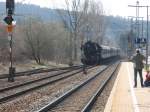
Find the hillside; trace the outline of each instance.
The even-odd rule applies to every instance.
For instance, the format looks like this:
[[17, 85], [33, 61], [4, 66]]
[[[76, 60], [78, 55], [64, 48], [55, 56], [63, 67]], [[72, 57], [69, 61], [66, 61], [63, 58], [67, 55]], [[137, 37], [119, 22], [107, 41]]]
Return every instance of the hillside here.
[[[40, 6], [32, 5], [23, 4], [17, 3], [15, 9], [15, 14], [16, 14], [15, 18], [18, 18], [16, 19], [20, 18], [22, 19], [26, 17], [33, 16], [31, 17], [35, 16], [38, 17], [43, 20], [45, 21], [54, 20], [58, 20], [59, 18], [59, 16], [56, 12], [56, 10], [45, 8], [40, 8]], [[4, 14], [5, 12], [5, 4], [4, 2], [0, 2], [0, 14]]]
[[[55, 9], [41, 8], [40, 7], [40, 6], [33, 5], [21, 4], [17, 3], [16, 5], [15, 12], [16, 14], [15, 19], [17, 22], [17, 24], [21, 23], [24, 18], [25, 20], [25, 18], [30, 16], [32, 17], [36, 17], [46, 22], [49, 21], [59, 21], [61, 20], [56, 10]], [[105, 20], [107, 24], [106, 37], [113, 38], [113, 39], [121, 35], [119, 34], [125, 31], [130, 29], [129, 28], [128, 21], [120, 17], [106, 16], [105, 15]], [[0, 13], [1, 15], [5, 13], [5, 4], [4, 2], [0, 2]], [[4, 15], [1, 17], [4, 18]]]

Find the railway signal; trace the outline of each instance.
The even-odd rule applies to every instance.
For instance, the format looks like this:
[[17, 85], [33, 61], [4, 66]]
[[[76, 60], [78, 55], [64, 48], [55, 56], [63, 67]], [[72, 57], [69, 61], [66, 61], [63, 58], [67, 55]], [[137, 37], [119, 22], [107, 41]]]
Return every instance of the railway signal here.
[[13, 20], [14, 20], [12, 16], [8, 16], [4, 18], [5, 23], [8, 25], [12, 25]]
[[7, 15], [13, 15], [14, 13], [15, 5], [15, 1], [13, 0], [6, 0], [6, 11]]
[[7, 25], [7, 29], [9, 41], [10, 53], [9, 51], [10, 57], [10, 62], [9, 73], [8, 80], [9, 82], [13, 82], [14, 80], [15, 71], [15, 67], [13, 67], [13, 62], [12, 47], [12, 38], [13, 34], [12, 36], [13, 27], [12, 23], [14, 19], [13, 19], [12, 15], [14, 15], [15, 4], [14, 0], [6, 0], [6, 13], [7, 15], [4, 19], [4, 20]]

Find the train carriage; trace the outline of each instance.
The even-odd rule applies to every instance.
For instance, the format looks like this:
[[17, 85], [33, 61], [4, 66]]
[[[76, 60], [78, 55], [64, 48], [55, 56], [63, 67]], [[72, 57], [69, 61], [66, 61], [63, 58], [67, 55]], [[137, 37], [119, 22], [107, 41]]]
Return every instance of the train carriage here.
[[83, 56], [84, 55], [83, 57], [82, 55], [81, 61], [83, 64], [90, 65], [99, 64], [104, 60], [109, 58], [114, 57], [119, 55], [119, 48], [112, 47], [106, 46], [101, 45], [101, 46], [98, 44], [94, 42], [90, 41], [86, 42], [83, 46], [82, 44], [81, 50]]

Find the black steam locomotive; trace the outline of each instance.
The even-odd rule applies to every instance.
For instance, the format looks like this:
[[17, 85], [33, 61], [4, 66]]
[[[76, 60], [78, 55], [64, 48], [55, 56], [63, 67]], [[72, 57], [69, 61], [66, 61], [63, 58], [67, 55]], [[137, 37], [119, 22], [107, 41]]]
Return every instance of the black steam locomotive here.
[[91, 41], [87, 41], [86, 43], [81, 46], [81, 62], [86, 65], [92, 65], [99, 64], [105, 60], [110, 58], [115, 57], [119, 55], [120, 51], [118, 48], [106, 46], [103, 46]]

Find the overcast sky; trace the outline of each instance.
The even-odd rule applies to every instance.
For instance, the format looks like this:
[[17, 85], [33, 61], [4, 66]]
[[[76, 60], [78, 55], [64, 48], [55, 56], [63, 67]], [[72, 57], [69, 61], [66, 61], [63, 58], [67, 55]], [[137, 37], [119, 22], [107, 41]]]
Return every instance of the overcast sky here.
[[[126, 17], [131, 16], [136, 16], [136, 8], [134, 7], [135, 8], [131, 7], [128, 7], [128, 5], [136, 5], [137, 0], [102, 0], [103, 6], [104, 4], [104, 9], [105, 9], [107, 14], [111, 14], [115, 15], [126, 16]], [[139, 9], [140, 13], [139, 11], [139, 16], [145, 16], [147, 15], [146, 12], [147, 11], [146, 8], [141, 8]], [[143, 6], [147, 5], [150, 5], [150, 0], [139, 0], [139, 5], [145, 5]], [[150, 16], [150, 13], [149, 14]]]
[[[136, 8], [130, 7], [127, 6], [130, 5], [136, 5], [136, 1], [138, 0], [99, 0], [97, 1], [101, 1], [103, 4], [105, 12], [108, 15], [115, 15], [115, 16], [117, 15], [125, 17], [132, 16], [136, 16]], [[65, 0], [15, 0], [17, 3], [18, 1], [21, 2], [26, 3], [40, 5], [42, 7], [50, 7], [54, 8], [58, 6], [61, 7], [63, 7], [63, 1]], [[140, 5], [149, 5], [150, 7], [150, 0], [139, 0]], [[139, 14], [142, 18], [143, 16], [146, 17], [146, 8], [140, 8], [140, 14]], [[1, 1], [6, 1], [4, 0], [0, 0]], [[150, 12], [150, 10], [148, 11]], [[148, 14], [150, 15], [150, 13]]]

